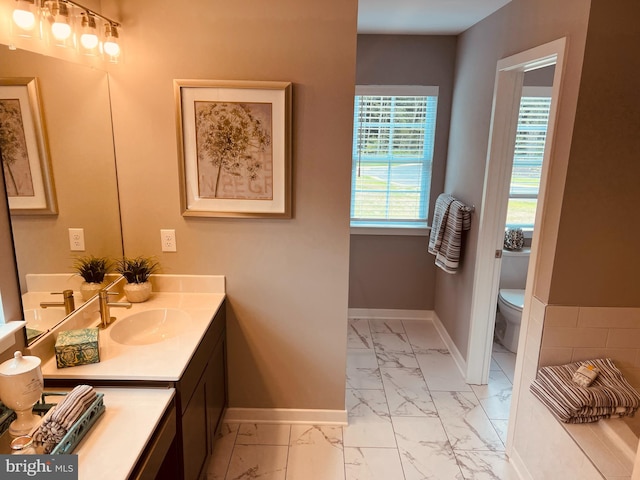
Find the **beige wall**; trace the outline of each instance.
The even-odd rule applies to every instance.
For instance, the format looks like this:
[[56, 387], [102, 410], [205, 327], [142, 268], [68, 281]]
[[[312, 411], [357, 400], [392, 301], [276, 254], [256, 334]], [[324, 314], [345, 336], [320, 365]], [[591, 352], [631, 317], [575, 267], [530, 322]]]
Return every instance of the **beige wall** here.
[[[447, 153], [457, 38], [453, 36], [373, 35], [358, 35], [356, 80], [358, 85], [439, 85], [438, 111], [430, 199], [430, 206], [434, 205], [436, 199], [443, 189]], [[349, 278], [349, 308], [429, 310], [434, 309], [435, 272], [434, 257], [427, 253], [427, 236], [386, 236], [352, 235]], [[430, 208], [429, 219], [434, 209]]]
[[[464, 252], [465, 256], [460, 273], [453, 275], [437, 272], [436, 281], [435, 310], [462, 355], [466, 356], [470, 323], [470, 314], [476, 249], [487, 152], [496, 64], [499, 59], [562, 37], [568, 36], [568, 47], [556, 131], [554, 157], [567, 159], [573, 127], [573, 123], [590, 2], [572, 0], [559, 4], [550, 0], [538, 1], [515, 0], [461, 35], [458, 42], [458, 52], [445, 190], [460, 198], [464, 203], [477, 205]], [[540, 274], [536, 294], [546, 299], [554, 259], [555, 243], [553, 223], [557, 226], [562, 200], [566, 162], [555, 160], [550, 173], [546, 217], [552, 227], [547, 229], [547, 237], [541, 239]]]
[[[26, 290], [25, 275], [29, 273], [57, 273], [72, 272], [73, 258], [79, 255], [118, 256], [122, 254], [117, 186], [116, 179], [108, 79], [104, 71], [23, 50], [11, 51], [7, 48], [0, 48], [0, 77], [37, 77], [43, 116], [49, 148], [50, 160], [59, 214], [34, 216], [12, 215], [12, 221], [18, 266], [22, 288]], [[86, 252], [70, 252], [68, 228], [84, 228]]]
[[[230, 403], [231, 407], [263, 407], [344, 409], [349, 238], [350, 158], [355, 72], [357, 1], [304, 2], [281, 0], [269, 2], [213, 2], [198, 0], [183, 5], [168, 0], [106, 1], [102, 5], [123, 20], [126, 35], [126, 61], [112, 69], [111, 86], [125, 253], [158, 255], [166, 273], [226, 274], [229, 303], [228, 348]], [[293, 220], [182, 218], [180, 208], [173, 80], [190, 78], [225, 80], [268, 80], [293, 82], [293, 152], [294, 216]], [[160, 253], [159, 229], [175, 228], [178, 253]]]
[[633, 0], [616, 1], [616, 8], [601, 0], [597, 0], [592, 6], [566, 184], [549, 298], [551, 304], [608, 307], [640, 307], [640, 296], [638, 240], [640, 236], [638, 206], [640, 202], [640, 162], [637, 155], [640, 150], [640, 93], [640, 58], [636, 49], [640, 42], [640, 4]]
[[2, 260], [0, 266], [0, 306], [2, 309], [2, 315], [5, 322], [19, 320], [23, 320], [22, 307], [18, 285], [18, 276], [13, 249], [13, 242], [5, 189], [4, 176], [0, 168], [0, 210], [0, 257]]

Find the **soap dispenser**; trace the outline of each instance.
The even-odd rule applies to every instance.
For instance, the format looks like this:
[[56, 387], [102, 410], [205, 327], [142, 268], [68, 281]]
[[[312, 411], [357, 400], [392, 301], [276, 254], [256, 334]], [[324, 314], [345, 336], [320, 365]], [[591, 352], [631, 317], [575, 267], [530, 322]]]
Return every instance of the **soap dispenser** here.
[[0, 399], [6, 406], [15, 411], [17, 418], [10, 424], [9, 433], [13, 436], [20, 436], [28, 434], [41, 421], [41, 417], [33, 414], [31, 409], [40, 398], [43, 391], [43, 378], [40, 366], [41, 362], [40, 358], [33, 356], [23, 356], [20, 351], [16, 351], [13, 359], [8, 360], [0, 365]]

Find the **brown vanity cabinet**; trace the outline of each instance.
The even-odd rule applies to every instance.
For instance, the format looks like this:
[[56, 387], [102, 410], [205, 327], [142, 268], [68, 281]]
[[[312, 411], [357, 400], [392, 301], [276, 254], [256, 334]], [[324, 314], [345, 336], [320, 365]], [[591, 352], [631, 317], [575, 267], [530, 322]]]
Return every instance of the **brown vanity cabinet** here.
[[[145, 479], [198, 480], [201, 475], [212, 452], [214, 440], [221, 423], [227, 399], [226, 356], [226, 301], [223, 301], [180, 378], [177, 382], [130, 380], [83, 380], [83, 382], [96, 386], [123, 387], [144, 387], [165, 388], [172, 387], [176, 389], [174, 403], [168, 408], [129, 479]], [[78, 383], [78, 379], [57, 379], [45, 379], [46, 387], [72, 387]]]
[[224, 302], [199, 345], [181, 379], [176, 385], [179, 411], [178, 436], [182, 441], [181, 462], [183, 466], [184, 480], [197, 480], [209, 456], [212, 452], [214, 439], [226, 404], [225, 317]]

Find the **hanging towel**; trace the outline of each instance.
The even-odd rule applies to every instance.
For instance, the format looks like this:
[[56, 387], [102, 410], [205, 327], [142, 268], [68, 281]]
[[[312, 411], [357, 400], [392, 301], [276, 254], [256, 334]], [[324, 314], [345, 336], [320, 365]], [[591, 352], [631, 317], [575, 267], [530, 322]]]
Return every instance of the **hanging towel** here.
[[[539, 370], [536, 380], [530, 386], [531, 393], [543, 403], [557, 419], [565, 423], [586, 423], [613, 416], [625, 416], [634, 415], [640, 405], [640, 395], [627, 381], [611, 359], [597, 359], [586, 362], [578, 362], [565, 365], [544, 367]], [[590, 386], [584, 387], [573, 381], [573, 375], [584, 364], [588, 364], [598, 369], [599, 373]]]
[[435, 264], [447, 273], [456, 273], [459, 266], [462, 246], [462, 232], [470, 229], [471, 223], [471, 216], [469, 207], [447, 194], [441, 194], [437, 199], [429, 242], [428, 252], [436, 255]]
[[440, 249], [445, 229], [448, 211], [451, 204], [455, 199], [451, 195], [443, 193], [439, 195], [436, 201], [434, 212], [428, 247], [428, 252], [432, 254], [436, 255]]

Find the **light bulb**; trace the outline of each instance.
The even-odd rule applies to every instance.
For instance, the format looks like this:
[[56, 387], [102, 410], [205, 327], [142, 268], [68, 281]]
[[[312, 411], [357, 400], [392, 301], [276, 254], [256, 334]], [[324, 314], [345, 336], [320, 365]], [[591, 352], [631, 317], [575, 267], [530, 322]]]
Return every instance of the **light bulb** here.
[[52, 24], [51, 30], [53, 35], [56, 39], [61, 41], [65, 40], [70, 37], [72, 31], [71, 26], [67, 23], [60, 22], [56, 22]]
[[118, 43], [112, 41], [108, 41], [104, 43], [104, 50], [106, 54], [112, 57], [116, 57], [119, 56], [120, 52], [120, 48], [118, 44]]
[[98, 39], [97, 35], [89, 33], [83, 33], [81, 36], [80, 40], [83, 47], [90, 50], [96, 48], [98, 44]]
[[13, 12], [13, 19], [17, 26], [24, 30], [33, 30], [35, 23], [35, 16], [33, 12], [27, 10], [16, 8]]

